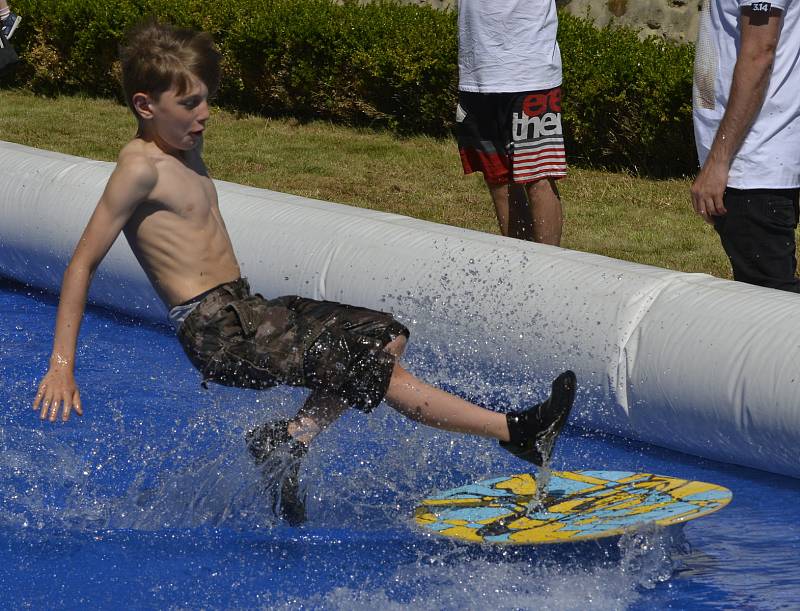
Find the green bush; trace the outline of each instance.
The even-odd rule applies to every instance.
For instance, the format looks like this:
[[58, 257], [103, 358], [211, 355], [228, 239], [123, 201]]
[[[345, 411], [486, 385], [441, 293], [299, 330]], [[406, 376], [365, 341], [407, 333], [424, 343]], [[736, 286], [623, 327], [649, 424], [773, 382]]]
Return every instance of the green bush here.
[[[455, 14], [420, 6], [380, 1], [364, 5], [352, 0], [339, 4], [326, 0], [15, 0], [14, 7], [26, 20], [14, 39], [25, 61], [11, 83], [48, 95], [79, 92], [119, 99], [117, 49], [126, 29], [149, 14], [181, 26], [204, 29], [213, 35], [223, 54], [223, 77], [217, 102], [225, 108], [271, 116], [291, 116], [303, 120], [321, 119], [350, 124], [390, 129], [401, 134], [423, 133], [441, 137], [452, 129], [457, 88], [457, 28]], [[598, 167], [621, 168], [661, 175], [690, 172], [696, 167], [691, 130], [691, 76], [692, 48], [654, 40], [639, 41], [634, 31], [613, 26], [598, 30], [588, 22], [562, 12], [559, 34], [564, 62], [564, 119], [570, 162]]]
[[26, 28], [15, 39], [27, 63], [17, 74], [17, 82], [43, 94], [84, 92], [93, 95], [120, 97], [116, 59], [118, 45], [125, 30], [148, 14], [178, 25], [204, 29], [211, 32], [223, 53], [223, 78], [217, 102], [228, 108], [272, 116], [293, 116], [304, 120], [319, 119], [389, 128], [401, 133], [447, 134], [454, 111], [457, 80], [455, 24], [452, 14], [421, 7], [380, 2], [361, 7], [352, 1], [341, 5], [325, 0], [170, 0], [18, 0], [14, 6], [25, 18]]
[[586, 20], [562, 13], [559, 26], [559, 40], [564, 68], [564, 125], [568, 154], [574, 162], [584, 165], [630, 169], [643, 174], [660, 176], [693, 173], [697, 166], [692, 121], [692, 81], [694, 45], [679, 44], [656, 38], [641, 41], [633, 29], [615, 26], [598, 29]]

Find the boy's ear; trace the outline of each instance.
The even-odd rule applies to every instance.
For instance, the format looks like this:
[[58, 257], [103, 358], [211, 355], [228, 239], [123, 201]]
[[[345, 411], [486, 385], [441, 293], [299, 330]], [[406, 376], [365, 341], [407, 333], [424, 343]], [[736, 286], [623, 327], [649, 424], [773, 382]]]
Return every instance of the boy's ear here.
[[151, 106], [152, 102], [150, 96], [144, 93], [135, 93], [132, 97], [132, 104], [135, 111], [141, 118], [146, 119], [152, 118], [153, 114]]

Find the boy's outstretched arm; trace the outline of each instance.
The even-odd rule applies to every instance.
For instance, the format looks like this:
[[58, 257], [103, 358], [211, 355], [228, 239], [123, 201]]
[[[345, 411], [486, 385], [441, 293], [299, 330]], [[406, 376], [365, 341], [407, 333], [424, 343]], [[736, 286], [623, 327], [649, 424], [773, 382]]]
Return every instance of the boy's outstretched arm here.
[[75, 354], [78, 334], [85, 307], [88, 292], [94, 273], [138, 205], [148, 198], [157, 181], [157, 171], [152, 162], [143, 156], [132, 155], [119, 163], [109, 179], [104, 192], [81, 237], [65, 272], [61, 288], [53, 348], [48, 371], [41, 381], [32, 405], [34, 410], [40, 410], [40, 417], [54, 422], [61, 410], [63, 422], [68, 419], [73, 408], [78, 415], [83, 415], [79, 392], [74, 377]]

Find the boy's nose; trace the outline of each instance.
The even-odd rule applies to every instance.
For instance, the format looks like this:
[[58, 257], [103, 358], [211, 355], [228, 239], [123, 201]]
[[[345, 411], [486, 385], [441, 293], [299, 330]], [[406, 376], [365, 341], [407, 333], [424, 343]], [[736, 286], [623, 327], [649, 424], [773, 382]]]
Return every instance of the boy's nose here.
[[199, 112], [197, 121], [204, 124], [208, 119], [210, 115], [210, 110], [207, 102], [203, 102], [200, 108], [199, 107]]

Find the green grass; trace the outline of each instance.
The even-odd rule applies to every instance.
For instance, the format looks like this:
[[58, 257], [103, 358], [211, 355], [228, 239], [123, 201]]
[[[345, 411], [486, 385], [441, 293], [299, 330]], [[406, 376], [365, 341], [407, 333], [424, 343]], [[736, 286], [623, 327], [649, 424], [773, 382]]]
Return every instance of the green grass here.
[[[394, 212], [441, 223], [498, 233], [491, 202], [480, 175], [463, 176], [454, 140], [420, 137], [401, 139], [386, 133], [350, 129], [321, 122], [307, 124], [245, 116], [214, 110], [209, 123], [205, 147], [205, 159], [214, 178], [356, 206]], [[689, 196], [690, 180], [650, 180], [623, 174], [571, 168], [569, 177], [559, 183], [566, 214], [563, 247], [688, 272], [703, 272], [730, 278], [728, 262], [712, 228], [692, 214]], [[111, 101], [76, 97], [45, 99], [24, 91], [0, 90], [0, 139], [81, 156], [113, 161], [119, 149], [134, 135], [135, 122], [127, 109]]]

